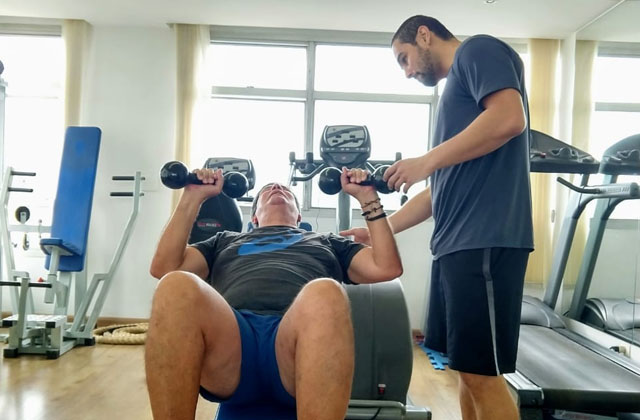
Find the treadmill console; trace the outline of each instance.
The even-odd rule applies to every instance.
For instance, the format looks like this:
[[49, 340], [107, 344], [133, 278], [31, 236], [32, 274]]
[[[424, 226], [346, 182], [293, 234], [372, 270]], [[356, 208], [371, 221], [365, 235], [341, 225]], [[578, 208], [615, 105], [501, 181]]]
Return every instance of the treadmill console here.
[[334, 126], [325, 126], [320, 143], [320, 153], [321, 157], [328, 166], [340, 168], [347, 166], [351, 168], [358, 167], [365, 164], [371, 153], [371, 143], [369, 133], [366, 126], [349, 125], [338, 125]]
[[247, 178], [248, 182], [248, 191], [254, 188], [255, 184], [255, 171], [251, 160], [226, 157], [212, 157], [207, 159], [203, 167], [203, 168], [214, 169], [222, 169], [223, 173], [232, 172], [239, 172]]
[[600, 166], [600, 172], [604, 174], [615, 175], [640, 175], [640, 133], [623, 139], [607, 149], [604, 153]]
[[555, 173], [593, 174], [598, 172], [600, 164], [593, 156], [575, 147], [536, 130], [531, 130], [530, 161], [530, 172]]

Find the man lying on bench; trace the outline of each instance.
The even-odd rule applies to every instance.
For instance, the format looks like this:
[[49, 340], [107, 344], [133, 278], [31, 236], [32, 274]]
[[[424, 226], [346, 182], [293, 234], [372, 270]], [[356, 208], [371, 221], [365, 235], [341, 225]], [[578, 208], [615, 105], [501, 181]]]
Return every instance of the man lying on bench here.
[[396, 279], [403, 271], [394, 238], [374, 187], [358, 185], [366, 178], [366, 171], [342, 169], [341, 188], [359, 201], [372, 237], [370, 247], [330, 233], [322, 234], [296, 228], [302, 217], [297, 199], [289, 189], [277, 183], [268, 184], [259, 191], [254, 200], [251, 218], [256, 228], [248, 233], [222, 232], [205, 241], [187, 247], [188, 236], [202, 202], [221, 193], [223, 181], [222, 172], [199, 168], [195, 172], [204, 185], [186, 185], [179, 203], [160, 239], [150, 270], [154, 277], [161, 279], [154, 296], [145, 354], [147, 380], [154, 419], [194, 419], [199, 392], [207, 400], [249, 405], [265, 401], [296, 407], [298, 419], [344, 419], [350, 395], [354, 365], [354, 345], [349, 303], [346, 293], [339, 283], [373, 283]]

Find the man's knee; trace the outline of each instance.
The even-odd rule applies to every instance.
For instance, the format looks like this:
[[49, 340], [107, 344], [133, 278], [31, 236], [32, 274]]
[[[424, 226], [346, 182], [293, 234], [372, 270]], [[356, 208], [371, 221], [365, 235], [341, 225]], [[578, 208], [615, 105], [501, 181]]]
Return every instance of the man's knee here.
[[167, 274], [160, 279], [154, 293], [153, 302], [153, 306], [180, 305], [187, 303], [194, 304], [202, 295], [201, 280], [194, 274], [182, 271], [174, 271]]
[[497, 385], [502, 384], [502, 376], [491, 376], [475, 374], [463, 372], [459, 372], [460, 381], [471, 391], [478, 390], [486, 389], [493, 385]]
[[303, 300], [300, 311], [314, 317], [322, 316], [330, 318], [341, 317], [339, 318], [350, 317], [350, 308], [348, 296], [344, 288], [335, 280], [328, 278], [320, 278], [307, 283], [303, 288], [299, 295], [299, 299]]

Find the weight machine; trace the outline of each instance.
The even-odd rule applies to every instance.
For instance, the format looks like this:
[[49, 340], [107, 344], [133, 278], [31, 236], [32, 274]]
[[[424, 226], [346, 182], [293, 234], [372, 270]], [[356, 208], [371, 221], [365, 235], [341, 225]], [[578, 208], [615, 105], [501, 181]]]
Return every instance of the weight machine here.
[[[14, 291], [14, 315], [2, 320], [2, 327], [10, 327], [9, 344], [4, 350], [4, 357], [16, 357], [21, 354], [43, 354], [50, 359], [55, 359], [77, 345], [95, 345], [93, 330], [111, 285], [114, 274], [131, 235], [138, 212], [143, 178], [139, 171], [133, 176], [113, 176], [112, 181], [134, 181], [133, 192], [111, 192], [112, 197], [133, 197], [133, 207], [127, 223], [107, 272], [94, 274], [87, 288], [84, 266], [101, 135], [100, 129], [93, 127], [69, 127], [66, 133], [58, 186], [51, 227], [23, 227], [16, 229], [8, 225], [6, 209], [10, 192], [29, 192], [33, 190], [14, 188], [11, 184], [14, 176], [35, 176], [35, 173], [17, 172], [8, 167], [4, 176], [0, 207], [0, 230], [6, 266], [0, 286], [12, 287]], [[29, 273], [15, 270], [15, 264], [12, 253], [10, 232], [14, 230], [33, 231], [51, 231], [51, 237], [40, 240], [40, 247], [46, 255], [45, 267], [49, 270], [46, 281], [31, 281]], [[53, 315], [34, 315], [31, 288], [45, 288], [45, 303], [54, 304]], [[75, 311], [73, 321], [68, 323], [68, 306], [72, 283], [75, 291]]]

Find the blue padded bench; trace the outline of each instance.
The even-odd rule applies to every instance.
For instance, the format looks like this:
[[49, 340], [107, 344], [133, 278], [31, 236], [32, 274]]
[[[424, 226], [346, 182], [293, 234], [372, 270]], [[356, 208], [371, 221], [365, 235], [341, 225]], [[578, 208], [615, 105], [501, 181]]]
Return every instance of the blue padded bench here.
[[43, 251], [47, 254], [45, 266], [49, 270], [52, 250], [56, 247], [61, 250], [58, 271], [67, 272], [79, 272], [84, 269], [85, 257], [90, 221], [101, 135], [101, 130], [96, 127], [68, 127], [66, 132], [58, 185], [52, 220], [51, 237], [41, 239], [40, 244]]

